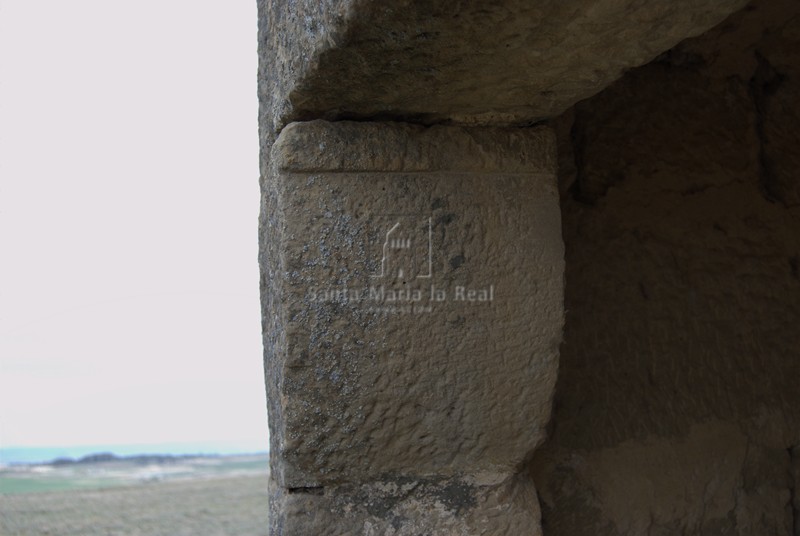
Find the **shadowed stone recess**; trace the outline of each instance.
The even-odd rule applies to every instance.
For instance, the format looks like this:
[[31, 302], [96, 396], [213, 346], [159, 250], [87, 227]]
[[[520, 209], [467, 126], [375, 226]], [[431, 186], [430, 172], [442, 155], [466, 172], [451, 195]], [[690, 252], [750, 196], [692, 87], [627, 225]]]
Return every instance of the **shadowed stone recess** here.
[[797, 483], [790, 470], [800, 437], [800, 279], [797, 260], [800, 249], [800, 156], [800, 4], [793, 0], [758, 0], [702, 36], [685, 42], [649, 65], [635, 70], [554, 122], [558, 134], [564, 232], [567, 253], [566, 322], [551, 435], [535, 456], [534, 477], [542, 502], [544, 532], [549, 536], [654, 536], [724, 534], [735, 536], [798, 535]]
[[549, 416], [563, 321], [563, 249], [555, 174], [554, 139], [548, 129], [465, 128], [315, 121], [288, 125], [273, 147], [265, 198], [267, 239], [266, 366], [270, 413], [273, 521], [287, 534], [316, 534], [311, 525], [335, 520], [342, 533], [384, 534], [391, 523], [400, 534], [538, 534], [538, 505], [531, 481], [515, 474], [544, 437]]

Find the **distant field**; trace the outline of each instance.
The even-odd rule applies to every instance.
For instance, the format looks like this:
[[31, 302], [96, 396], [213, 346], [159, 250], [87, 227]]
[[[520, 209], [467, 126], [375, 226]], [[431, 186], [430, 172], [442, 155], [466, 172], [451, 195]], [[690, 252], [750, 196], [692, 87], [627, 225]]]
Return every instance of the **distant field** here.
[[27, 472], [18, 468], [0, 470], [0, 534], [4, 536], [102, 536], [176, 536], [267, 535], [267, 465], [265, 456], [246, 457], [199, 458], [161, 465], [143, 465], [114, 462], [62, 467], [30, 468]]
[[181, 480], [223, 476], [242, 476], [266, 474], [268, 470], [268, 455], [251, 455], [249, 456], [233, 456], [182, 458], [144, 463], [139, 461], [121, 460], [85, 464], [55, 465], [26, 465], [12, 466], [0, 469], [0, 494], [5, 494], [92, 489], [123, 486], [145, 482]]
[[267, 536], [267, 483], [265, 477], [247, 476], [243, 477], [149, 483], [131, 487], [106, 488], [102, 490], [55, 492], [8, 495], [0, 497], [0, 533], [4, 536], [163, 536]]

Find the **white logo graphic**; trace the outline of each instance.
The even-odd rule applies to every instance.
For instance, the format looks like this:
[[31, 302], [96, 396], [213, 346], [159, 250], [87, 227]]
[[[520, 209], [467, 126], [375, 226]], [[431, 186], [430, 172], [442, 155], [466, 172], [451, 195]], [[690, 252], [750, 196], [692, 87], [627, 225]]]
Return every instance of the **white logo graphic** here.
[[432, 223], [430, 217], [421, 219], [417, 216], [406, 216], [400, 218], [387, 232], [382, 248], [382, 255], [379, 273], [371, 276], [372, 278], [425, 279], [432, 278]]

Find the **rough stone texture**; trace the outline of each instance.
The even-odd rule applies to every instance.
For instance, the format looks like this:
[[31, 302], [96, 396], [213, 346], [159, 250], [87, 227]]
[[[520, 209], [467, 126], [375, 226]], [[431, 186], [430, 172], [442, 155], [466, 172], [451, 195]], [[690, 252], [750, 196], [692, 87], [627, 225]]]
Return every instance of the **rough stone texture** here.
[[595, 0], [504, 0], [500, 1], [434, 0], [260, 0], [261, 80], [262, 128], [272, 124], [275, 131], [290, 121], [318, 118], [393, 118], [428, 123], [447, 121], [487, 124], [520, 124], [554, 116], [580, 99], [588, 97], [618, 78], [625, 69], [645, 63], [684, 38], [701, 33], [744, 5], [747, 0]]
[[[563, 249], [555, 174], [554, 138], [548, 129], [481, 129], [318, 121], [288, 125], [273, 147], [265, 197], [266, 229], [266, 370], [270, 416], [274, 534], [316, 534], [314, 526], [335, 522], [340, 534], [396, 534], [412, 534], [415, 527], [425, 534], [538, 534], [538, 507], [531, 483], [514, 476], [542, 439], [549, 416], [563, 322]], [[386, 247], [399, 239], [403, 249]]]
[[796, 447], [800, 442], [800, 282], [799, 134], [800, 130], [800, 3], [759, 1], [706, 34], [669, 51], [652, 64], [633, 71], [599, 95], [581, 103], [554, 123], [558, 132], [564, 233], [567, 255], [566, 322], [551, 437], [537, 453], [532, 469], [542, 504], [544, 534], [548, 536], [713, 534], [797, 536]]
[[309, 492], [288, 491], [277, 486], [274, 480], [271, 485], [271, 518], [273, 532], [286, 536], [324, 535], [329, 536], [417, 536], [421, 534], [428, 536], [541, 536], [539, 506], [533, 483], [527, 475], [504, 477], [494, 476], [437, 479], [429, 478], [393, 478], [360, 485], [342, 485]]
[[[690, 35], [696, 35], [744, 4], [744, 0], [614, 0], [469, 2], [417, 0], [260, 0], [260, 95], [263, 194], [261, 259], [273, 461], [272, 532], [276, 534], [538, 534], [539, 510], [531, 474], [539, 487], [546, 535], [800, 534], [797, 447], [800, 442], [800, 267], [798, 4], [759, 1], [700, 38], [689, 40], [558, 118], [564, 234], [568, 247], [568, 321], [552, 438], [522, 473], [518, 472], [542, 437], [553, 377], [561, 307], [556, 301], [560, 258], [551, 239], [559, 217], [551, 202], [552, 153], [542, 132], [318, 123], [288, 127], [271, 153], [278, 132], [291, 121], [321, 118], [524, 126], [558, 113]], [[448, 304], [420, 314], [376, 313], [349, 299], [316, 299], [319, 289], [366, 286], [382, 263], [379, 238], [393, 222], [420, 231], [425, 210], [432, 219], [437, 285], [482, 287], [498, 280], [491, 304]], [[424, 249], [414, 240], [406, 264], [387, 264], [394, 274], [422, 276]], [[531, 291], [514, 293], [509, 286], [521, 282]]]

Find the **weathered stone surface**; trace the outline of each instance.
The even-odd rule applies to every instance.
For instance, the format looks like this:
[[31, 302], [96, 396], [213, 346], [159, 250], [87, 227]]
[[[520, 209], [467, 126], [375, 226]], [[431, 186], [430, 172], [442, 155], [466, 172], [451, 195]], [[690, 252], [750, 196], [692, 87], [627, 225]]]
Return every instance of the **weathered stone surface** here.
[[419, 478], [396, 478], [358, 485], [343, 485], [304, 491], [281, 489], [272, 481], [270, 522], [272, 532], [284, 536], [304, 536], [308, 535], [345, 536], [359, 535], [370, 536], [419, 536], [541, 536], [539, 504], [532, 481], [525, 475], [505, 477], [483, 475], [483, 477]]
[[272, 124], [275, 130], [290, 121], [318, 118], [402, 118], [428, 123], [450, 120], [466, 123], [495, 124], [520, 124], [556, 115], [577, 101], [592, 95], [620, 76], [625, 69], [643, 64], [687, 37], [701, 33], [746, 4], [746, 0], [585, 0], [565, 2], [560, 0], [445, 1], [413, 0], [390, 2], [375, 0], [260, 0], [260, 11], [262, 128]]
[[757, 2], [712, 31], [663, 55], [655, 63], [631, 72], [602, 93], [580, 104], [558, 121], [564, 235], [567, 249], [566, 298], [567, 316], [551, 438], [537, 451], [534, 475], [543, 506], [543, 525], [547, 536], [714, 534], [793, 535], [790, 447], [800, 444], [800, 279], [797, 260], [800, 249], [800, 210], [793, 198], [800, 182], [797, 172], [798, 145], [789, 142], [800, 130], [800, 5], [796, 2]]
[[[563, 320], [563, 250], [555, 177], [554, 141], [548, 129], [481, 129], [316, 121], [289, 125], [273, 147], [265, 200], [268, 264], [265, 271], [266, 367], [270, 409], [272, 475], [287, 505], [334, 501], [361, 493], [359, 485], [390, 489], [409, 510], [439, 509], [436, 489], [460, 487], [475, 507], [509, 494], [497, 485], [510, 479], [542, 439], [549, 416]], [[450, 531], [446, 508], [431, 519], [430, 527]], [[477, 527], [469, 518], [474, 509], [458, 510], [458, 527]], [[324, 488], [323, 499], [296, 496], [299, 489]], [[536, 511], [527, 507], [521, 518], [530, 520]], [[353, 515], [363, 526], [369, 512]], [[360, 500], [352, 499], [350, 508], [365, 508]], [[517, 513], [505, 520], [513, 528]], [[402, 486], [413, 483], [413, 494]]]
[[[262, 246], [265, 334], [273, 458], [272, 533], [277, 534], [538, 534], [537, 482], [547, 536], [712, 534], [800, 536], [798, 477], [800, 345], [800, 212], [799, 12], [796, 1], [759, 1], [699, 38], [684, 43], [558, 118], [562, 204], [568, 252], [567, 329], [552, 436], [526, 471], [518, 472], [542, 438], [555, 370], [560, 278], [557, 211], [552, 208], [553, 149], [541, 130], [423, 128], [400, 124], [307, 123], [288, 126], [273, 149], [276, 134], [291, 121], [316, 119], [404, 120], [425, 124], [525, 125], [556, 114], [678, 42], [709, 27], [745, 1], [621, 0], [458, 2], [350, 0], [260, 1], [260, 86], [263, 181]], [[405, 289], [429, 267], [434, 284], [449, 300], [415, 314], [416, 302], [385, 312], [372, 310], [348, 289], [369, 289], [381, 267], [387, 289]], [[384, 259], [381, 242], [394, 224], [422, 233], [428, 216], [431, 220], [432, 262], [424, 264], [425, 244], [410, 242], [405, 264]], [[479, 289], [492, 288], [490, 303], [453, 301], [456, 286]]]

